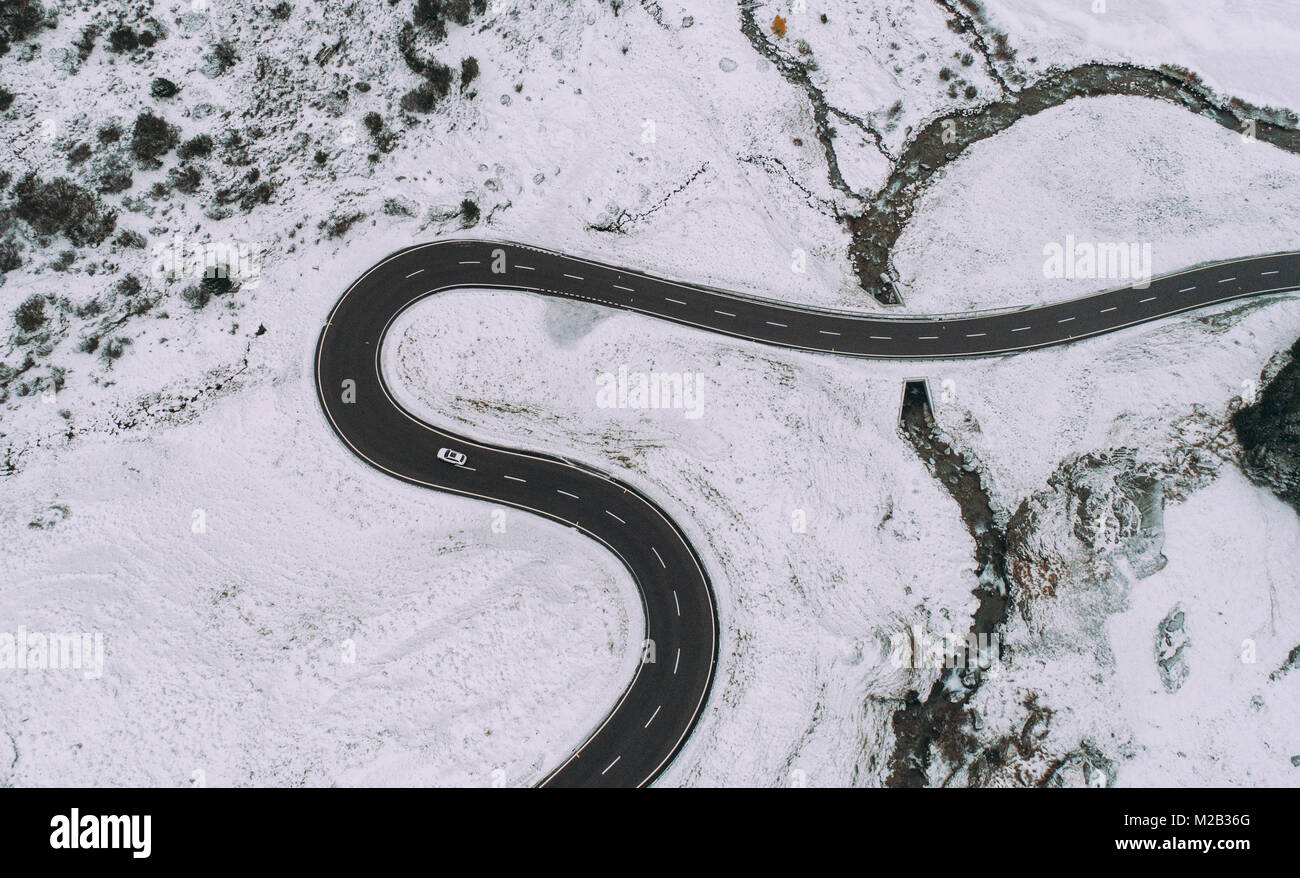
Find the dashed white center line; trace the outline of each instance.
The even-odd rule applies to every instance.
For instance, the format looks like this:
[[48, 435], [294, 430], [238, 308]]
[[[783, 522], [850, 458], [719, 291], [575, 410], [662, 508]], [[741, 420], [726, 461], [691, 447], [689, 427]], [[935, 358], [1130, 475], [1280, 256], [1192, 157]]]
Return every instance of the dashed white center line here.
[[1260, 272], [1261, 276], [1275, 275], [1279, 273], [1279, 270], [1272, 270], [1270, 271], [1266, 271]]
[[666, 301], [681, 305], [686, 305], [687, 303], [683, 301], [671, 298], [665, 297], [665, 301]]
[[838, 332], [831, 331], [825, 330], [819, 330], [820, 334], [832, 336], [838, 336], [841, 334]]
[[1191, 287], [1179, 289], [1178, 292], [1183, 293], [1193, 291], [1197, 288], [1195, 286], [1191, 286]]
[[768, 325], [780, 328], [788, 328], [788, 325], [786, 324], [770, 321], [765, 321], [767, 325]]
[[967, 338], [973, 338], [982, 337], [986, 335], [986, 333], [971, 333], [966, 335]]
[[581, 281], [586, 279], [584, 277], [566, 273], [562, 275], [565, 276], [564, 277]]
[[658, 705], [652, 714], [648, 721], [645, 724], [643, 728], [648, 728], [655, 718], [660, 710], [662, 705]]
[[892, 337], [886, 336], [877, 336], [873, 335], [868, 337], [873, 340], [892, 340]]
[[601, 772], [602, 776], [606, 774], [621, 758], [621, 754], [612, 762]]
[[681, 617], [680, 606], [676, 590], [673, 590], [674, 601], [675, 603], [677, 616]]
[[1025, 331], [1033, 328], [1030, 326], [1022, 326], [1024, 327], [1014, 328], [1010, 331], [1015, 332]]
[[556, 489], [556, 492], [574, 499], [581, 499], [576, 495], [571, 493], [560, 489]]
[[679, 647], [676, 652], [676, 657], [673, 672], [675, 676], [678, 672], [678, 668], [680, 661], [681, 650]]
[[616, 284], [613, 284], [613, 288], [629, 292], [634, 292], [634, 289]]
[[478, 261], [460, 261], [459, 264], [462, 265], [477, 265], [481, 263]]
[[662, 567], [666, 570], [666, 565], [661, 557], [657, 551], [657, 548], [652, 546], [652, 551], [655, 555]]
[[1153, 301], [1158, 297], [1152, 296], [1150, 297], [1144, 298], [1139, 301], [1139, 303], [1144, 303], [1148, 302]]
[[1099, 313], [1106, 313], [1117, 310], [1117, 306], [1113, 306], [1100, 310]]
[[406, 278], [410, 278], [423, 272], [425, 269], [421, 268], [407, 275], [406, 274]]
[[608, 510], [605, 510], [607, 514], [622, 524], [626, 524], [626, 522], [617, 515], [613, 513]]
[[731, 317], [737, 316], [733, 313], [723, 311], [714, 309], [714, 313], [722, 316]]
[[530, 266], [519, 264], [515, 267], [523, 270], [534, 271], [534, 268]]
[[1072, 321], [1076, 318], [1073, 317], [1068, 317], [1057, 320], [1058, 325], [1059, 324]]
[[1217, 283], [1221, 284], [1237, 280], [1236, 279], [1236, 276], [1218, 280]]
[[917, 340], [937, 340], [939, 336], [920, 336]]
[[507, 479], [523, 483], [526, 483], [526, 479], [521, 478], [510, 475], [505, 475], [504, 478]]

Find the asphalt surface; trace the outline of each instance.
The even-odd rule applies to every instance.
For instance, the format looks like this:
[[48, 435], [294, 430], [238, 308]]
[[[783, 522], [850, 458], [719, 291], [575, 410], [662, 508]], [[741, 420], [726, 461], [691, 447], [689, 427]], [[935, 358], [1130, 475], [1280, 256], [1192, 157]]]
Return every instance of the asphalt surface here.
[[[519, 244], [478, 240], [447, 240], [412, 247], [387, 257], [350, 286], [333, 309], [319, 339], [316, 362], [317, 392], [331, 427], [357, 456], [386, 474], [410, 483], [525, 510], [573, 527], [608, 547], [628, 568], [642, 596], [648, 641], [636, 674], [603, 722], [540, 785], [636, 787], [651, 782], [679, 751], [701, 713], [714, 677], [718, 639], [716, 607], [706, 570], [679, 527], [649, 499], [615, 478], [562, 458], [483, 444], [425, 423], [401, 407], [388, 391], [379, 363], [387, 329], [403, 310], [425, 297], [456, 288], [500, 288], [570, 298], [633, 311], [735, 337], [792, 348], [862, 357], [929, 359], [994, 355], [1069, 342], [1231, 299], [1300, 289], [1300, 253], [1277, 254], [1208, 265], [1152, 280], [1146, 289], [1123, 288], [1040, 307], [948, 318], [864, 316], [805, 308], [677, 282]], [[442, 446], [468, 455], [462, 468], [435, 458]]]

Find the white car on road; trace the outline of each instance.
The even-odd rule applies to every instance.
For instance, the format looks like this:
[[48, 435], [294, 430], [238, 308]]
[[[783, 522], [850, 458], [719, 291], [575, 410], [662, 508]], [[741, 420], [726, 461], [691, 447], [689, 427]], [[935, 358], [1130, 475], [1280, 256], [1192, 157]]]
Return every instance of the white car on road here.
[[447, 448], [440, 448], [436, 456], [443, 461], [458, 466], [464, 466], [467, 461], [467, 455], [463, 453]]

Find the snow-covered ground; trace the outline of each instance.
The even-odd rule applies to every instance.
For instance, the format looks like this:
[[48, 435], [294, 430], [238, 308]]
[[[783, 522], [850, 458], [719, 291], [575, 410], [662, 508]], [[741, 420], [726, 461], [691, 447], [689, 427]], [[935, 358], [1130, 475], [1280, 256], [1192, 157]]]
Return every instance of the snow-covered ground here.
[[[701, 551], [718, 595], [722, 636], [713, 702], [664, 782], [723, 785], [789, 783], [796, 769], [810, 785], [843, 785], [882, 748], [888, 701], [929, 680], [894, 668], [885, 661], [890, 634], [912, 625], [961, 633], [972, 610], [971, 542], [950, 500], [896, 434], [902, 379], [914, 369], [905, 364], [865, 364], [763, 348], [596, 306], [509, 293], [478, 291], [442, 295], [412, 308], [392, 327], [385, 366], [401, 402], [420, 416], [493, 442], [560, 453], [614, 472], [659, 501]], [[613, 409], [598, 406], [599, 376], [620, 370], [687, 374], [702, 382], [698, 418], [685, 409]]]
[[[1115, 679], [1126, 725], [1134, 730], [1132, 761], [1123, 768], [1125, 784], [1136, 786], [1172, 786], [1299, 785], [1291, 759], [1300, 753], [1300, 729], [1295, 722], [1300, 684], [1290, 675], [1276, 675], [1295, 643], [1295, 621], [1300, 615], [1300, 593], [1296, 588], [1296, 560], [1300, 555], [1300, 522], [1291, 508], [1248, 483], [1240, 473], [1229, 469], [1221, 479], [1169, 512], [1166, 522], [1168, 567], [1132, 588], [1129, 608], [1111, 619], [1108, 632], [1115, 655]], [[1186, 609], [1190, 673], [1183, 687], [1173, 696], [1163, 690], [1149, 656], [1156, 624], [1179, 603]]]
[[1100, 0], [982, 0], [988, 22], [1008, 34], [1012, 45], [1018, 49], [1017, 62], [1029, 70], [1064, 67], [1095, 60], [1122, 60], [1149, 66], [1178, 65], [1195, 71], [1212, 87], [1258, 104], [1295, 110], [1300, 101], [1300, 83], [1281, 72], [1300, 64], [1300, 23], [1290, 0], [1221, 0], [1187, 3], [1176, 0]]
[[1133, 96], [1074, 100], [1021, 121], [1007, 131], [976, 144], [949, 166], [923, 195], [894, 252], [908, 312], [947, 313], [1015, 307], [1074, 298], [1129, 283], [1127, 279], [1045, 278], [1046, 246], [1067, 244], [1067, 236], [1080, 243], [1150, 246], [1150, 274], [1165, 274], [1205, 262], [1300, 248], [1300, 157], [1258, 141], [1253, 141], [1173, 105]]
[[132, 438], [92, 439], [41, 457], [7, 480], [0, 515], [5, 523], [5, 575], [0, 597], [1, 632], [91, 633], [104, 638], [103, 676], [87, 680], [79, 670], [0, 669], [3, 781], [15, 785], [343, 785], [528, 783], [555, 766], [583, 730], [597, 725], [634, 672], [643, 625], [639, 597], [618, 559], [560, 525], [512, 512], [494, 529], [491, 507], [392, 482], [348, 455], [320, 417], [309, 383], [266, 380], [219, 401], [193, 422]]
[[[263, 4], [167, 2], [152, 10], [168, 35], [135, 57], [107, 52], [104, 32], [119, 20], [144, 26], [126, 6], [61, 7], [58, 27], [10, 50], [0, 82], [15, 98], [0, 117], [5, 168], [84, 181], [118, 148], [98, 145], [98, 128], [151, 107], [189, 137], [241, 130], [253, 163], [203, 159], [199, 194], [147, 195], [179, 162], [135, 170], [131, 189], [102, 197], [147, 246], [82, 248], [66, 271], [50, 267], [67, 241], [40, 242], [16, 224], [24, 263], [0, 284], [0, 314], [35, 292], [122, 307], [112, 284], [133, 272], [161, 302], [110, 331], [132, 342], [116, 361], [75, 349], [105, 318], [72, 314], [34, 368], [69, 370], [56, 400], [13, 395], [0, 408], [0, 445], [18, 472], [3, 479], [0, 629], [104, 633], [105, 674], [0, 671], [0, 784], [530, 784], [599, 720], [629, 680], [642, 622], [629, 577], [612, 558], [568, 530], [509, 511], [505, 533], [493, 531], [490, 506], [405, 487], [358, 464], [326, 428], [312, 394], [309, 362], [321, 321], [345, 284], [392, 249], [461, 231], [457, 208], [468, 197], [482, 212], [473, 234], [510, 238], [777, 299], [878, 310], [855, 283], [836, 212], [856, 205], [830, 185], [807, 96], [755, 52], [731, 4], [571, 2], [501, 3], [430, 50], [450, 66], [473, 54], [482, 75], [432, 114], [403, 120], [394, 104], [418, 82], [393, 47], [408, 6], [295, 3], [281, 22]], [[681, 521], [709, 567], [721, 602], [722, 660], [711, 704], [664, 783], [724, 784], [878, 784], [887, 773], [896, 698], [932, 679], [888, 664], [888, 635], [914, 623], [963, 634], [969, 624], [972, 544], [955, 507], [894, 430], [903, 378], [928, 377], [940, 427], [980, 460], [1000, 514], [1009, 515], [1073, 454], [1128, 445], [1163, 460], [1221, 419], [1271, 356], [1300, 335], [1300, 300], [1237, 304], [1058, 349], [983, 362], [904, 364], [842, 361], [751, 346], [634, 316], [509, 293], [462, 292], [415, 309], [394, 335], [388, 364], [412, 407], [476, 437], [571, 455], [631, 479]], [[1296, 673], [1264, 682], [1299, 637], [1295, 601], [1296, 515], [1242, 478], [1231, 462], [1165, 515], [1165, 570], [1135, 582], [1097, 628], [1106, 642], [1074, 664], [1026, 652], [979, 693], [990, 736], [1018, 723], [1028, 693], [1056, 712], [1047, 750], [1064, 754], [1086, 737], [1118, 763], [1116, 783], [1294, 783]], [[1300, 160], [1162, 103], [1105, 97], [1050, 110], [966, 151], [923, 196], [896, 252], [910, 312], [1013, 306], [1091, 293], [1094, 283], [1042, 280], [1042, 245], [1060, 239], [1152, 242], [1157, 272], [1216, 258], [1300, 247]], [[987, 20], [1007, 32], [1024, 71], [1091, 59], [1183, 64], [1225, 94], [1296, 108], [1289, 3], [1113, 3], [1104, 17], [1035, 0], [989, 0]], [[766, 37], [790, 55], [806, 40], [828, 103], [879, 128], [892, 151], [916, 124], [996, 95], [993, 79], [933, 2], [759, 6], [756, 21], [787, 17], [787, 35]], [[248, 242], [264, 250], [259, 280], [194, 312], [179, 297], [186, 283], [153, 278], [151, 248], [178, 232], [199, 240]], [[703, 375], [703, 416], [597, 408], [595, 376], [624, 366]], [[1177, 602], [1187, 610], [1191, 675], [1176, 694], [1154, 686], [1153, 629]], [[833, 114], [838, 164], [854, 193], [870, 195], [889, 163], [858, 125]], [[213, 194], [254, 168], [276, 188], [266, 205], [217, 205]], [[225, 34], [238, 56], [226, 74], [212, 76], [211, 47]], [[397, 137], [383, 153], [360, 122], [372, 110]], [[78, 62], [74, 42], [92, 21], [102, 26], [89, 59]], [[977, 88], [977, 98], [948, 96], [943, 65]], [[354, 210], [364, 216], [336, 239], [320, 225]], [[1244, 638], [1258, 642], [1258, 665], [1231, 664]], [[181, 86], [170, 100], [147, 96], [156, 75]], [[323, 67], [312, 57], [343, 35], [347, 44]], [[67, 154], [83, 141], [97, 152], [74, 167]], [[18, 366], [27, 349], [11, 339], [3, 361]]]

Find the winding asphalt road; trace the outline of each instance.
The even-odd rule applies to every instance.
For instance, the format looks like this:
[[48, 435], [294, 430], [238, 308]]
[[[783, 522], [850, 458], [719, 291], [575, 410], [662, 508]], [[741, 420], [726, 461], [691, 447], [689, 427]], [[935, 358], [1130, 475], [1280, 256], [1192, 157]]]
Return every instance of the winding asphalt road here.
[[[380, 367], [380, 352], [389, 328], [400, 313], [425, 297], [457, 288], [500, 288], [588, 301], [762, 343], [859, 357], [928, 359], [985, 356], [1069, 342], [1231, 299], [1300, 289], [1300, 253], [1275, 254], [1207, 265], [1152, 280], [1146, 289], [1122, 288], [1046, 306], [950, 318], [868, 316], [806, 308], [668, 280], [524, 245], [482, 240], [448, 240], [414, 246], [389, 256], [352, 284], [338, 301], [321, 332], [316, 355], [317, 392], [327, 418], [343, 442], [365, 462], [392, 477], [414, 484], [525, 510], [573, 527], [608, 547], [628, 568], [642, 596], [648, 642], [636, 674], [603, 723], [540, 784], [544, 786], [641, 786], [653, 780], [677, 753], [703, 710], [715, 672], [718, 638], [716, 607], [706, 570], [680, 529], [654, 502], [618, 479], [559, 457], [483, 444], [424, 423], [401, 406], [390, 393]], [[467, 465], [458, 468], [434, 457], [441, 446], [467, 453]]]

